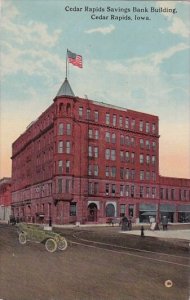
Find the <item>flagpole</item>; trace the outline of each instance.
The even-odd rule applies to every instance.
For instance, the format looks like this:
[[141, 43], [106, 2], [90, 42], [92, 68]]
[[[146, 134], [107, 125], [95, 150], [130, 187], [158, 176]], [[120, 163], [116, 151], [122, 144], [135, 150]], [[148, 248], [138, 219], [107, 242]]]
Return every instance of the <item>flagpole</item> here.
[[66, 57], [66, 79], [67, 77], [67, 65], [68, 67], [67, 63], [68, 65], [68, 59], [67, 58], [68, 54], [68, 50], [67, 48]]

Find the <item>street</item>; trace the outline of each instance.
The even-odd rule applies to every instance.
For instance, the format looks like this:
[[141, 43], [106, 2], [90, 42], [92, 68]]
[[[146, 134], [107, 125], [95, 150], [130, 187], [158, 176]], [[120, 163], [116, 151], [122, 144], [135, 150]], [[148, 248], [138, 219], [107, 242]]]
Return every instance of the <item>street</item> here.
[[[105, 300], [155, 300], [171, 300], [189, 300], [189, 276], [190, 272], [189, 255], [189, 251], [186, 244], [175, 244], [160, 241], [156, 239], [148, 237], [143, 238], [125, 235], [118, 233], [118, 229], [109, 227], [104, 228], [78, 229], [60, 229], [59, 231], [70, 241], [67, 250], [63, 252], [48, 253], [43, 244], [33, 243], [29, 242], [25, 245], [19, 245], [16, 226], [0, 225], [0, 257], [1, 263], [0, 268], [0, 299], [7, 300]], [[164, 284], [166, 280], [172, 280], [173, 286], [167, 289]]]

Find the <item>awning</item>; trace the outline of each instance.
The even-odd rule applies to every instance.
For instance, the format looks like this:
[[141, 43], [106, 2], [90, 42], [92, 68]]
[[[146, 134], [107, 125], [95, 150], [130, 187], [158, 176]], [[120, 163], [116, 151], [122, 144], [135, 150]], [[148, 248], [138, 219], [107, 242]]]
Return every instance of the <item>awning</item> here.
[[156, 216], [156, 212], [154, 211], [155, 212], [148, 211], [143, 213], [142, 212], [141, 216]]
[[176, 206], [171, 204], [160, 204], [160, 212], [176, 212]]
[[190, 205], [178, 205], [177, 209], [179, 213], [180, 212], [190, 212]]
[[148, 211], [152, 212], [155, 211], [156, 213], [157, 209], [157, 205], [155, 204], [140, 204], [139, 207], [139, 211]]

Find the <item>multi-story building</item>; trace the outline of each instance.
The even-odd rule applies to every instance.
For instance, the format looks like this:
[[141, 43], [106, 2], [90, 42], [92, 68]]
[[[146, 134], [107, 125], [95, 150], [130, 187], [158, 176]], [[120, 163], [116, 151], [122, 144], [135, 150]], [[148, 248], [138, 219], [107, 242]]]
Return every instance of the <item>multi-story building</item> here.
[[0, 221], [7, 222], [9, 222], [9, 220], [11, 212], [11, 178], [7, 177], [3, 177], [5, 178], [0, 179]]
[[133, 221], [146, 221], [151, 215], [160, 218], [163, 214], [168, 216], [171, 221], [190, 220], [190, 180], [164, 177], [159, 176], [159, 121], [157, 116], [131, 110], [99, 102], [81, 98], [75, 96], [66, 78], [52, 104], [33, 122], [29, 125], [24, 133], [13, 143], [12, 150], [12, 209], [15, 216], [32, 222], [47, 222], [51, 219], [54, 223], [61, 224], [75, 222], [93, 222], [104, 223], [108, 217], [118, 217], [124, 214], [133, 217]]

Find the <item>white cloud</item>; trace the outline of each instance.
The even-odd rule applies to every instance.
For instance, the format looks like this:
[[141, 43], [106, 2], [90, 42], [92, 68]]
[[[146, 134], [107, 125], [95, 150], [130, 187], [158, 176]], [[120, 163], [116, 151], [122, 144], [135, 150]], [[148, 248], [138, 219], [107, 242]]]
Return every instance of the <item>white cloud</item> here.
[[172, 22], [171, 26], [168, 27], [168, 31], [172, 32], [171, 33], [180, 35], [185, 38], [188, 38], [190, 34], [189, 26], [186, 25], [179, 17], [175, 17], [172, 21]]
[[93, 33], [97, 33], [97, 32], [105, 35], [110, 33], [115, 30], [115, 26], [114, 25], [110, 25], [106, 27], [101, 27], [90, 29], [85, 31], [85, 33], [89, 34]]

